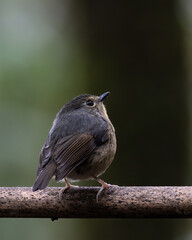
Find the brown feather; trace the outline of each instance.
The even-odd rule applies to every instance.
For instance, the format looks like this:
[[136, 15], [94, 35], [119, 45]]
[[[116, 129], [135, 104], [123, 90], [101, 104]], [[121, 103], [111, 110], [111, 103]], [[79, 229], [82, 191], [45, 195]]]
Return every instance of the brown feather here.
[[55, 161], [54, 163], [51, 159], [42, 171], [41, 171], [37, 177], [32, 189], [34, 191], [39, 190], [37, 189], [42, 189], [46, 188], [49, 182], [55, 173], [56, 169], [57, 165], [56, 167]]
[[64, 144], [60, 144], [62, 145], [58, 147], [56, 143], [55, 147], [58, 151], [53, 152], [53, 156], [54, 160], [57, 164], [56, 177], [56, 181], [58, 181], [62, 179], [68, 175], [72, 170], [88, 158], [90, 155], [96, 148], [93, 137], [89, 134], [79, 134], [72, 136], [71, 137], [67, 142], [63, 141]]

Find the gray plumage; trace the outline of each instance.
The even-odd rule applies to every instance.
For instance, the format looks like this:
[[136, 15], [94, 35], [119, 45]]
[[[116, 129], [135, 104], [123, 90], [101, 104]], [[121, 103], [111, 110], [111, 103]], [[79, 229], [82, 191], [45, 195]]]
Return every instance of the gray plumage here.
[[[64, 105], [62, 109], [58, 113], [53, 123], [53, 125], [50, 131], [47, 139], [41, 151], [37, 173], [37, 177], [32, 189], [34, 191], [46, 188], [51, 178], [55, 175], [56, 182], [66, 178], [74, 180], [90, 179], [103, 173], [113, 160], [116, 149], [116, 141], [114, 129], [108, 117], [104, 106], [100, 97], [87, 94], [84, 94], [76, 97]], [[101, 162], [99, 167], [97, 169], [97, 158], [99, 163]], [[91, 106], [92, 102], [93, 101], [94, 106]]]

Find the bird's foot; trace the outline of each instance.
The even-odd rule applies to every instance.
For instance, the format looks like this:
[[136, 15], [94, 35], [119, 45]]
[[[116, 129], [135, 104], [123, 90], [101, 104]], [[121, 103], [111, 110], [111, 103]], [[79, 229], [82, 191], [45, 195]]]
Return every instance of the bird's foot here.
[[63, 193], [68, 189], [71, 188], [79, 188], [79, 186], [70, 184], [67, 180], [66, 178], [64, 179], [65, 181], [66, 186], [64, 188], [63, 187], [59, 193], [59, 199], [62, 200]]
[[100, 190], [98, 192], [96, 196], [96, 202], [98, 202], [99, 198], [99, 196], [103, 190], [109, 187], [118, 187], [118, 185], [112, 185], [105, 182], [99, 178], [95, 176], [92, 177], [99, 182], [102, 186]]

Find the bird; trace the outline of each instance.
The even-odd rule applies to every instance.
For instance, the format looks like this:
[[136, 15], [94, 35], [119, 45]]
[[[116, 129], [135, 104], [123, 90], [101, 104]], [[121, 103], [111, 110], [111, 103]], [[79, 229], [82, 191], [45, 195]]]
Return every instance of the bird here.
[[54, 120], [46, 141], [41, 149], [36, 179], [31, 191], [35, 191], [45, 189], [48, 185], [52, 177], [55, 177], [56, 182], [64, 180], [65, 182], [65, 186], [60, 194], [62, 195], [65, 190], [73, 186], [69, 181], [77, 181], [94, 179], [101, 184], [101, 188], [97, 195], [97, 200], [101, 191], [111, 185], [103, 181], [103, 180], [98, 177], [103, 174], [113, 161], [116, 151], [117, 144], [116, 141], [115, 129], [109, 118], [105, 107], [103, 103], [104, 99], [108, 96], [110, 92], [106, 92], [98, 96], [87, 94], [82, 94], [73, 98], [64, 105], [57, 114]]

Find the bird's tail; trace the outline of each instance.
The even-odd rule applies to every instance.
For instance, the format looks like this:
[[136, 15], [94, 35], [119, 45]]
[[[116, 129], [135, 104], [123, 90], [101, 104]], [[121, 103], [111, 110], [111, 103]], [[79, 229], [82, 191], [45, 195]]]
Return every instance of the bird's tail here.
[[32, 191], [35, 191], [39, 189], [40, 190], [46, 188], [49, 182], [55, 173], [57, 167], [56, 163], [52, 160], [50, 160], [44, 168], [39, 174], [37, 177], [35, 182], [32, 188]]

